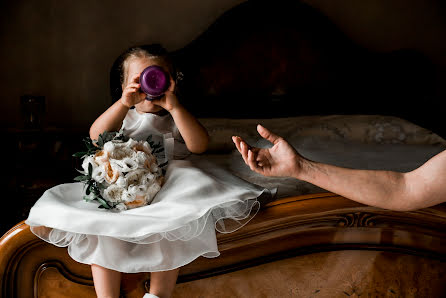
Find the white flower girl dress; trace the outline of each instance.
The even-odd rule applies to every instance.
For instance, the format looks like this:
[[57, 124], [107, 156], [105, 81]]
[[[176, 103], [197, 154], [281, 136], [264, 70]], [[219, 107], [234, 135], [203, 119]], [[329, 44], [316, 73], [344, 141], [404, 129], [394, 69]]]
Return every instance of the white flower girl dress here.
[[42, 239], [59, 247], [68, 247], [68, 254], [79, 263], [93, 264], [126, 273], [164, 271], [174, 269], [187, 264], [200, 256], [211, 258], [219, 255], [216, 238], [216, 230], [223, 233], [232, 232], [247, 223], [256, 213], [260, 207], [259, 200], [272, 198], [272, 191], [247, 182], [199, 158], [188, 160], [186, 147], [170, 114], [163, 116], [152, 114], [140, 114], [131, 109], [123, 122], [124, 135], [137, 140], [145, 140], [149, 135], [163, 142], [167, 157], [170, 158], [165, 176], [165, 183], [156, 195], [150, 205], [122, 211], [113, 211], [98, 208], [99, 204], [95, 201], [87, 202], [82, 199], [84, 195], [84, 184], [79, 182], [59, 185], [47, 190], [32, 208], [26, 223], [31, 226], [31, 231]]

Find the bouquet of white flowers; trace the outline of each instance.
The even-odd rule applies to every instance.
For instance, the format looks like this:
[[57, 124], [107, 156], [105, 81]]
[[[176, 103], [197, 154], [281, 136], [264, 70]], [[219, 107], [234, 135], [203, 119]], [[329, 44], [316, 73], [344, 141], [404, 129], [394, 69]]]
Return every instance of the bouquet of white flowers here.
[[145, 141], [136, 141], [130, 138], [125, 137], [121, 132], [106, 132], [101, 134], [95, 143], [89, 138], [83, 139], [87, 147], [87, 151], [74, 154], [75, 157], [82, 157], [83, 161], [82, 165], [83, 171], [78, 170], [82, 175], [75, 178], [75, 180], [86, 184], [84, 200], [88, 201], [97, 200], [101, 205], [98, 207], [109, 209], [125, 210], [150, 204], [156, 194], [160, 189], [164, 180], [163, 167], [168, 163], [158, 164], [157, 154], [162, 153], [163, 149], [160, 144], [154, 144], [150, 137]]

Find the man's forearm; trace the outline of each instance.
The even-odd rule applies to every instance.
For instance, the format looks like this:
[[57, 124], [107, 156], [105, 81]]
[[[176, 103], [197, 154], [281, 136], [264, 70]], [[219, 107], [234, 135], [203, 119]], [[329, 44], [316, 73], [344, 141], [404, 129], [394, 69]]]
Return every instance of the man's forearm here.
[[300, 162], [300, 170], [295, 178], [306, 181], [325, 189], [331, 192], [336, 193], [347, 198], [364, 204], [394, 210], [404, 210], [408, 208], [404, 203], [403, 197], [406, 191], [405, 178], [403, 173], [387, 171], [363, 170], [350, 169], [304, 160]]

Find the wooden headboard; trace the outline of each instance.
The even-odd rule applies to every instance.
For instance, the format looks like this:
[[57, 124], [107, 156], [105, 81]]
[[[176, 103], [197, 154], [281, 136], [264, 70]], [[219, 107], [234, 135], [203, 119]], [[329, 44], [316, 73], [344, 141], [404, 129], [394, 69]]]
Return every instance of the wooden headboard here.
[[324, 15], [314, 8], [298, 1], [267, 1], [247, 1], [224, 14], [198, 38], [185, 47], [172, 53], [176, 65], [185, 76], [180, 88], [183, 102], [199, 117], [250, 118], [267, 118], [325, 114], [381, 114], [401, 117], [441, 134], [443, 125], [433, 120], [431, 106], [423, 106], [422, 99], [434, 91], [434, 67], [426, 57], [412, 49], [406, 49], [385, 53], [373, 52], [356, 44], [342, 32]]
[[[356, 44], [342, 32], [324, 15], [314, 8], [298, 1], [275, 1], [273, 6], [270, 1], [257, 0], [244, 2], [225, 13], [195, 40], [183, 48], [171, 53], [177, 68], [185, 77], [179, 86], [182, 101], [197, 117], [247, 118], [269, 118], [305, 115], [352, 114], [375, 114], [397, 116], [432, 130], [440, 135], [444, 132], [442, 123], [435, 117], [430, 116], [433, 112], [430, 106], [424, 105], [422, 99], [434, 92], [435, 70], [431, 62], [422, 54], [412, 49], [406, 49], [385, 53], [373, 52]], [[116, 71], [114, 67], [110, 73], [112, 100], [117, 100], [122, 93]]]

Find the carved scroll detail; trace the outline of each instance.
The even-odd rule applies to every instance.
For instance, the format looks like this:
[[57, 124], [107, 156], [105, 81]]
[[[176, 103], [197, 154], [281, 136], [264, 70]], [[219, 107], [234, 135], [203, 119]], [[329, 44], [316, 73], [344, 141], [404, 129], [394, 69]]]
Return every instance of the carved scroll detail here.
[[340, 227], [374, 227], [375, 225], [376, 214], [369, 213], [363, 212], [355, 212], [353, 213], [349, 213], [341, 215], [341, 217], [337, 225]]

